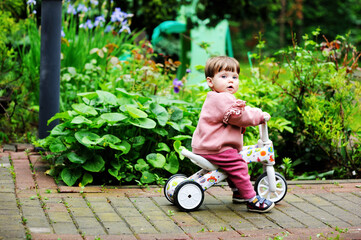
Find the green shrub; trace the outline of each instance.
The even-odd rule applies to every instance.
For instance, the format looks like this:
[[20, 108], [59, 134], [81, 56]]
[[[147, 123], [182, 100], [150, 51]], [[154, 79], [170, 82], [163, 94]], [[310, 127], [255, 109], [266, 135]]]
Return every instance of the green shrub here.
[[[347, 42], [347, 38], [339, 36], [335, 41], [330, 42], [326, 39], [320, 44], [305, 35], [303, 46], [296, 44], [277, 53], [282, 57], [283, 63], [270, 79], [281, 89], [284, 100], [279, 106], [282, 114], [292, 121], [292, 125], [295, 131], [293, 135], [283, 135], [284, 145], [289, 156], [294, 152], [295, 158], [317, 171], [335, 169], [328, 176], [347, 178], [359, 177], [361, 173], [361, 165], [360, 152], [361, 134], [360, 129], [355, 127], [355, 121], [360, 114], [361, 84], [355, 78], [353, 74], [357, 70], [359, 54], [354, 46]], [[284, 70], [292, 74], [281, 77]], [[319, 36], [319, 30], [313, 32], [314, 36]]]
[[61, 119], [62, 123], [56, 126], [47, 138], [38, 141], [38, 145], [51, 152], [48, 158], [52, 158], [52, 169], [48, 172], [57, 179], [62, 180], [69, 186], [79, 183], [83, 186], [92, 182], [103, 183], [116, 182], [120, 183], [139, 182], [140, 184], [161, 183], [169, 173], [174, 174], [180, 169], [179, 159], [184, 159], [179, 153], [182, 143], [188, 146], [195, 125], [188, 116], [193, 115], [185, 109], [189, 104], [185, 102], [168, 100], [158, 97], [151, 98], [136, 94], [129, 93], [123, 89], [117, 89], [115, 94], [103, 91], [90, 92], [79, 94], [84, 102], [72, 105], [72, 110], [56, 114], [49, 122], [55, 119]]

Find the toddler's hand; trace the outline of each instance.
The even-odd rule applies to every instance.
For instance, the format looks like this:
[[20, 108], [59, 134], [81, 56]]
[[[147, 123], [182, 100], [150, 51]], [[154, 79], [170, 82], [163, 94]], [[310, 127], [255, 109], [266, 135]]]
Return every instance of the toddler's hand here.
[[271, 117], [269, 113], [265, 112], [263, 112], [263, 115], [266, 122], [270, 120]]

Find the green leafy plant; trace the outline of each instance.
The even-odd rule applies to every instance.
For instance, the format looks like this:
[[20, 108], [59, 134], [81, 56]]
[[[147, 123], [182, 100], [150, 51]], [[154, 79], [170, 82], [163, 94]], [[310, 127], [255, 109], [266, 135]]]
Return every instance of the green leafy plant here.
[[[361, 164], [359, 149], [361, 138], [359, 129], [355, 127], [354, 120], [360, 112], [361, 86], [359, 82], [355, 80], [352, 73], [357, 70], [359, 54], [354, 46], [346, 41], [346, 37], [340, 37], [336, 40], [331, 42], [326, 41], [320, 44], [310, 39], [308, 35], [304, 35], [304, 46], [295, 45], [279, 52], [285, 61], [276, 72], [272, 79], [273, 83], [281, 88], [284, 96], [288, 103], [283, 105], [285, 114], [292, 116], [295, 133], [292, 137], [284, 135], [287, 146], [296, 146], [291, 148], [295, 153], [297, 159], [309, 164], [317, 162], [323, 166], [326, 164], [329, 168], [336, 167], [335, 175], [350, 178], [360, 176]], [[287, 78], [280, 78], [282, 69], [290, 69], [291, 76]], [[313, 32], [316, 37], [320, 34], [318, 30]], [[327, 172], [323, 176], [328, 176]]]
[[128, 93], [123, 89], [116, 89], [116, 94], [103, 91], [90, 92], [78, 94], [82, 97], [83, 103], [72, 104], [72, 109], [55, 115], [49, 122], [55, 119], [61, 119], [62, 123], [56, 126], [47, 138], [38, 141], [39, 145], [48, 151], [52, 152], [52, 168], [48, 173], [63, 181], [70, 186], [79, 183], [84, 186], [94, 181], [106, 183], [114, 181], [119, 183], [137, 181], [143, 184], [164, 181], [162, 177], [168, 173], [175, 174], [180, 169], [179, 160], [184, 158], [179, 154], [182, 143], [189, 144], [194, 127], [193, 123], [187, 116], [185, 107], [190, 103], [177, 101], [176, 103], [159, 97], [150, 98], [137, 94]]

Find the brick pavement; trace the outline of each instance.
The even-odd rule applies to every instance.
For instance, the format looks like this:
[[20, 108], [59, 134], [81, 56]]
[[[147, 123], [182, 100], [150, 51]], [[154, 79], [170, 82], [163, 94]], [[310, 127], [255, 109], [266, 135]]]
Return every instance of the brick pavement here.
[[232, 204], [231, 199], [231, 192], [227, 187], [215, 186], [206, 191], [204, 203], [198, 211], [188, 213], [180, 211], [166, 200], [160, 187], [152, 185], [148, 188], [130, 187], [109, 188], [96, 186], [90, 186], [83, 189], [76, 187], [58, 186], [53, 179], [45, 174], [48, 165], [34, 152], [27, 153], [23, 150], [31, 146], [21, 145], [17, 147], [18, 152], [0, 152], [0, 239], [104, 239], [250, 239], [361, 239], [361, 181], [347, 181], [289, 182], [288, 194], [270, 213], [260, 214], [248, 212], [244, 204]]

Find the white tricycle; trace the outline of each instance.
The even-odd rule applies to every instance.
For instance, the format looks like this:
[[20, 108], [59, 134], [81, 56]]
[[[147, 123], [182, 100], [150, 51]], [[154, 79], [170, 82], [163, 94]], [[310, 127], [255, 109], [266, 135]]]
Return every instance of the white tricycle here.
[[[189, 159], [195, 164], [202, 168], [200, 170], [188, 178], [185, 174], [175, 174], [169, 178], [164, 187], [164, 194], [166, 198], [180, 209], [184, 211], [192, 211], [198, 209], [204, 201], [204, 191], [227, 178], [227, 174], [217, 167], [218, 166], [211, 163], [203, 157], [193, 153], [184, 148], [180, 153]], [[277, 203], [281, 201], [285, 196], [287, 192], [287, 183], [284, 177], [280, 174], [274, 171], [274, 167], [275, 161], [273, 145], [272, 141], [268, 138], [268, 132], [267, 123], [259, 125], [260, 138], [256, 145], [248, 146], [244, 146], [240, 154], [247, 163], [258, 162], [263, 163], [263, 173], [256, 179], [254, 186], [256, 193], [262, 197]]]

